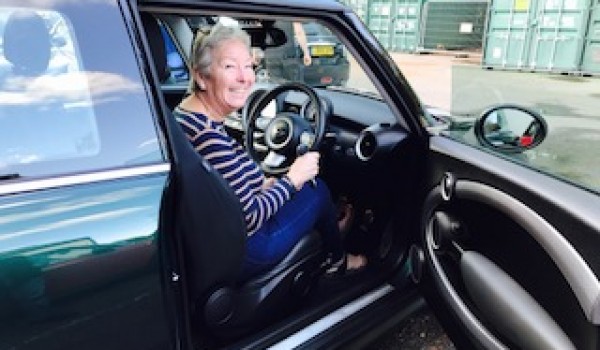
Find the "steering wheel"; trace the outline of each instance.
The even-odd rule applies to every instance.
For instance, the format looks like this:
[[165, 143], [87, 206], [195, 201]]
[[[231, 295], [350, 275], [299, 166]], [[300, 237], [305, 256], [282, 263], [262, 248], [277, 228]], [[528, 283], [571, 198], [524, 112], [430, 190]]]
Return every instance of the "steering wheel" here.
[[[324, 136], [329, 112], [312, 88], [304, 84], [292, 82], [280, 85], [267, 92], [259, 93], [248, 99], [247, 116], [242, 116], [245, 121], [245, 134], [244, 139], [246, 148], [249, 153], [261, 166], [263, 171], [269, 175], [276, 175], [286, 173], [296, 157], [309, 151], [318, 150]], [[269, 104], [279, 96], [290, 91], [298, 91], [307, 95], [309, 99], [306, 105], [313, 109], [315, 119], [312, 123], [299, 114], [289, 111], [277, 112], [275, 117], [262, 116], [262, 112]]]

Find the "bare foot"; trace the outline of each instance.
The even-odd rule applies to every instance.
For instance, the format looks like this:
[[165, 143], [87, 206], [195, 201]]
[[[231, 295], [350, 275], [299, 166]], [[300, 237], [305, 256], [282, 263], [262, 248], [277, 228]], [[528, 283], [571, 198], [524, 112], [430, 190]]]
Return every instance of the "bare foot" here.
[[368, 259], [363, 255], [358, 255], [348, 254], [343, 258], [338, 261], [331, 264], [329, 266], [325, 273], [325, 276], [342, 276], [348, 273], [352, 273], [357, 272], [363, 269], [367, 265]]
[[352, 205], [344, 201], [341, 205], [340, 211], [338, 217], [338, 227], [340, 232], [344, 235], [349, 232], [352, 226], [354, 219], [354, 211]]
[[367, 258], [363, 255], [358, 255], [348, 254], [346, 260], [346, 267], [347, 271], [351, 271], [360, 269], [366, 266], [368, 262]]

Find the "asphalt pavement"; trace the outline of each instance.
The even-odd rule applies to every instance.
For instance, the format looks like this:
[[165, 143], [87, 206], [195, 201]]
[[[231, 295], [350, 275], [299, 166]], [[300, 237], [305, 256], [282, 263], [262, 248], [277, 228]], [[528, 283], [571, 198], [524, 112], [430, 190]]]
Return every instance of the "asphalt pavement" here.
[[404, 323], [395, 329], [381, 337], [381, 338], [367, 347], [366, 350], [405, 350], [409, 349], [420, 350], [454, 350], [456, 349], [452, 342], [441, 327], [434, 315], [427, 309], [411, 317]]
[[590, 145], [600, 145], [600, 115], [597, 110], [600, 100], [600, 77], [542, 72], [519, 71], [498, 69], [486, 69], [481, 66], [481, 57], [476, 53], [458, 55], [452, 52], [443, 54], [421, 54], [391, 53], [392, 57], [423, 103], [462, 117], [476, 117], [488, 107], [501, 103], [513, 103], [530, 108], [539, 113], [545, 118], [549, 128], [548, 136], [545, 141], [533, 150], [528, 152], [528, 163], [537, 169], [542, 169], [588, 187], [600, 190], [600, 152]]

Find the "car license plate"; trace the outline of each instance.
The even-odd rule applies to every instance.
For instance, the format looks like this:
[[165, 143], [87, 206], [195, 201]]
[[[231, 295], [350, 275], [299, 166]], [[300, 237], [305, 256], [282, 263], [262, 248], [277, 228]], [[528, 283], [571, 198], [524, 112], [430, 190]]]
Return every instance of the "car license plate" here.
[[332, 57], [334, 54], [334, 47], [331, 45], [316, 45], [311, 47], [311, 55], [314, 57]]

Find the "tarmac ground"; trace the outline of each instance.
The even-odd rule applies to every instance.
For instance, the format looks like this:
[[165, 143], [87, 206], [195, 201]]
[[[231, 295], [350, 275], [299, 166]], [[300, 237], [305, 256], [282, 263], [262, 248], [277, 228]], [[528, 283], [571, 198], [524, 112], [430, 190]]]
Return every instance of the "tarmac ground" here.
[[379, 340], [369, 346], [366, 350], [404, 350], [408, 349], [423, 350], [456, 350], [455, 346], [441, 327], [434, 315], [428, 310], [424, 310], [408, 319], [404, 324], [380, 338]]

